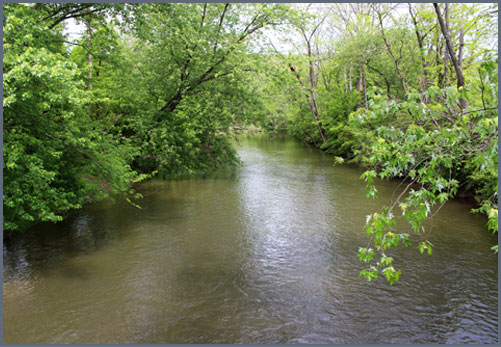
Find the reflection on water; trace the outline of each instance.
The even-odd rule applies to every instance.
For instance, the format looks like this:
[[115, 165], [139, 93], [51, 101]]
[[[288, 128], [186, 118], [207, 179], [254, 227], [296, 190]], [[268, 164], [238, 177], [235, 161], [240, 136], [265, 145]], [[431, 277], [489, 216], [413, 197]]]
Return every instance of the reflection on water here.
[[334, 167], [331, 159], [290, 139], [270, 140], [262, 135], [243, 139], [237, 149], [245, 165], [235, 174], [166, 182], [154, 180], [141, 184], [138, 188], [144, 196], [141, 211], [121, 200], [101, 202], [75, 212], [59, 225], [44, 224], [4, 243], [4, 343], [493, 343], [497, 342], [497, 257], [488, 250], [495, 240], [486, 230], [484, 217], [468, 213], [471, 206], [466, 202], [451, 202], [434, 218], [431, 240], [436, 246], [432, 257], [421, 255], [415, 250], [398, 250], [394, 254], [403, 270], [403, 278], [391, 288], [382, 281], [368, 283], [357, 275], [361, 266], [356, 256], [358, 247], [367, 243], [366, 235], [361, 231], [366, 215], [391, 198], [395, 182], [382, 182], [379, 200], [366, 200], [360, 169], [348, 166]]

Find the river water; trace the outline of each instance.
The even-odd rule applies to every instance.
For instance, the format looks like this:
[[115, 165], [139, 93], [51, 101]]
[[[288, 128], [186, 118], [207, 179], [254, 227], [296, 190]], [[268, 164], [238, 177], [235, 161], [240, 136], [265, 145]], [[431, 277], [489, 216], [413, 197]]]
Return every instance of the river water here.
[[439, 212], [428, 227], [430, 240], [435, 244], [432, 256], [422, 255], [414, 247], [394, 251], [395, 263], [403, 272], [400, 281], [390, 287], [382, 278], [369, 283], [357, 274], [363, 267], [356, 256], [358, 247], [367, 245], [367, 235], [362, 231], [366, 216], [389, 202], [398, 182], [379, 183], [379, 200], [366, 199], [360, 168], [349, 166], [333, 167], [331, 158], [289, 138], [270, 139], [262, 135], [243, 137], [236, 146], [244, 165], [236, 172], [201, 178], [170, 181], [151, 180], [136, 187], [144, 196], [141, 211], [122, 200], [100, 202], [74, 212], [63, 223], [38, 225], [22, 236], [4, 241], [3, 299], [4, 343], [496, 343], [498, 338], [498, 261], [489, 248], [498, 241], [486, 229], [484, 216], [470, 214], [471, 202], [451, 201]]

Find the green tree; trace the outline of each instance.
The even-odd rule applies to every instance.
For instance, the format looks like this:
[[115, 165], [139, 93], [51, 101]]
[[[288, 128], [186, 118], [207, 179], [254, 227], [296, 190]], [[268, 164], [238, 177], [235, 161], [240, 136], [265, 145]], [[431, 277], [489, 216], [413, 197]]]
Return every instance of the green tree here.
[[127, 143], [108, 133], [99, 121], [89, 115], [87, 106], [91, 99], [82, 77], [82, 71], [68, 59], [60, 29], [48, 31], [40, 18], [45, 14], [24, 4], [10, 4], [4, 6], [4, 125], [4, 230], [23, 229], [36, 221], [60, 221], [64, 212], [70, 209], [81, 207], [84, 203], [126, 191], [136, 175], [129, 165], [133, 151]]
[[136, 161], [137, 168], [144, 171], [158, 169], [162, 175], [167, 176], [187, 174], [237, 163], [236, 155], [226, 139], [230, 125], [234, 123], [238, 114], [245, 113], [245, 109], [256, 107], [255, 103], [245, 101], [246, 69], [249, 59], [249, 38], [258, 35], [261, 29], [278, 21], [287, 13], [287, 7], [282, 5], [232, 4], [153, 4], [142, 6], [140, 15], [132, 27], [135, 38], [128, 54], [135, 62], [134, 81], [148, 101], [148, 106], [122, 120], [123, 134], [130, 137], [141, 150], [141, 155]]

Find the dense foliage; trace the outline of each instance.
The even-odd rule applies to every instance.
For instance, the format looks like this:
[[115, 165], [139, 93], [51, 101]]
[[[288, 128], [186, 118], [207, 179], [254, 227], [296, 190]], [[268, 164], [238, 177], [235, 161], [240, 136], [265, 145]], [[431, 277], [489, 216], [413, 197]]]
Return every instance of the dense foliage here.
[[11, 4], [4, 7], [4, 102], [4, 230], [22, 229], [37, 221], [57, 221], [62, 219], [62, 213], [70, 209], [81, 207], [83, 203], [125, 191], [138, 176], [128, 163], [135, 152], [127, 139], [118, 137], [108, 131], [104, 123], [88, 110], [93, 95], [86, 87], [81, 70], [68, 57], [60, 30], [48, 31], [40, 20], [47, 12], [38, 13], [26, 5]]
[[[230, 125], [255, 115], [258, 94], [247, 89], [249, 70], [254, 59], [249, 50], [249, 40], [256, 37], [265, 26], [278, 23], [291, 10], [284, 5], [221, 4], [5, 4], [3, 13], [4, 27], [4, 230], [22, 230], [36, 222], [61, 220], [65, 211], [81, 207], [84, 203], [119, 193], [134, 194], [130, 187], [132, 183], [156, 173], [169, 177], [208, 171], [237, 164], [239, 159], [228, 141]], [[64, 30], [71, 18], [84, 26], [83, 36], [72, 41]]]
[[[130, 185], [154, 174], [169, 178], [238, 166], [239, 160], [229, 141], [231, 130], [254, 123], [269, 131], [284, 131], [337, 157], [336, 162], [354, 161], [363, 165], [368, 197], [377, 197], [377, 180], [395, 178], [402, 180], [392, 203], [367, 216], [365, 228], [369, 238], [368, 246], [360, 248], [358, 257], [369, 266], [360, 273], [370, 280], [382, 274], [392, 285], [401, 274], [394, 266], [390, 248], [403, 244], [431, 254], [433, 245], [427, 240], [423, 222], [433, 216], [450, 199], [470, 191], [478, 200], [478, 211], [487, 214], [487, 229], [497, 232], [498, 125], [497, 118], [497, 4], [172, 4], [39, 4], [3, 4], [4, 36], [4, 230], [21, 230], [38, 221], [60, 221], [66, 211], [118, 193], [136, 196]], [[72, 39], [66, 32], [72, 20], [84, 27], [80, 36]], [[397, 226], [395, 215], [402, 214], [411, 227]]]

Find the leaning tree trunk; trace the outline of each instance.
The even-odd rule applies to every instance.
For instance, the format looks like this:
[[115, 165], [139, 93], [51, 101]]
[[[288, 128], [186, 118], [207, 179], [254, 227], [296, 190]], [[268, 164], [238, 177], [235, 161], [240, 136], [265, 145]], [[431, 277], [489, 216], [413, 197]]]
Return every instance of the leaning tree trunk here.
[[[450, 34], [445, 24], [441, 14], [440, 9], [437, 3], [433, 3], [435, 9], [442, 33], [445, 39], [448, 52], [449, 52], [449, 56], [453, 64], [456, 73], [457, 81], [457, 85], [458, 89], [460, 88], [464, 88], [465, 84], [464, 76], [462, 70], [462, 58], [461, 56], [462, 52], [462, 48], [460, 44], [460, 56], [461, 60], [459, 62], [456, 58], [453, 47], [451, 41]], [[460, 98], [460, 105], [463, 110], [467, 107], [467, 100]], [[464, 40], [463, 39], [463, 34], [461, 34], [460, 41]]]
[[93, 56], [91, 52], [91, 28], [90, 21], [86, 19], [86, 25], [87, 29], [86, 32], [86, 37], [88, 53], [88, 64], [89, 68], [88, 77], [88, 90], [92, 89], [92, 81], [91, 83], [92, 77], [93, 57]]
[[394, 54], [390, 44], [386, 37], [384, 30], [383, 23], [383, 19], [381, 14], [380, 11], [376, 10], [377, 15], [379, 23], [381, 34], [386, 47], [388, 52], [392, 58], [393, 61], [395, 66], [395, 69], [400, 79], [405, 96], [406, 94], [407, 96], [407, 86], [399, 65], [399, 59], [396, 58]]
[[367, 95], [366, 78], [365, 67], [366, 66], [362, 65], [362, 83], [364, 99], [364, 103], [365, 109], [368, 109], [368, 99]]
[[[449, 82], [448, 79], [449, 69], [448, 71], [450, 57], [449, 59], [449, 53], [447, 49], [445, 49], [444, 52], [444, 70], [443, 83], [443, 87], [447, 86]], [[446, 31], [449, 32], [449, 18], [448, 3], [445, 3], [445, 8], [444, 12], [445, 18], [445, 23]]]

